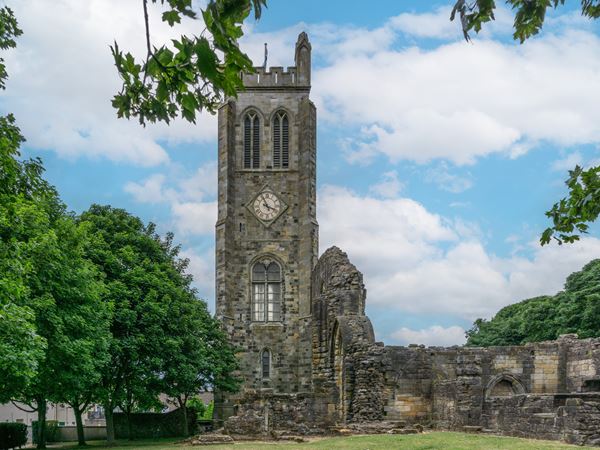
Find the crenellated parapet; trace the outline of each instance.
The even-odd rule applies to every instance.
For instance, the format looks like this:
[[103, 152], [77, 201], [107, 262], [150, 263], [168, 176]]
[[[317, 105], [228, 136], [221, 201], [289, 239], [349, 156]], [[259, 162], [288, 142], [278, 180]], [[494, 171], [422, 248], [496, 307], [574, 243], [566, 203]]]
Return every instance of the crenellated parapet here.
[[295, 66], [291, 66], [286, 69], [280, 66], [268, 67], [254, 67], [254, 73], [243, 73], [242, 78], [245, 88], [249, 90], [258, 89], [276, 89], [283, 88], [287, 89], [294, 88], [304, 90], [309, 90], [311, 81], [311, 46], [306, 33], [302, 32], [298, 37], [295, 52]]

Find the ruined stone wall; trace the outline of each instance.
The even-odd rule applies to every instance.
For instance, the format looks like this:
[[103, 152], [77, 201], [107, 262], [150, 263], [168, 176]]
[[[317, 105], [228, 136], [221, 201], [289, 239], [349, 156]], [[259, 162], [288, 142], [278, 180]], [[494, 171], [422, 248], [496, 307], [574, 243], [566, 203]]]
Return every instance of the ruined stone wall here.
[[383, 344], [375, 343], [372, 325], [364, 311], [366, 294], [361, 273], [350, 262], [346, 254], [336, 247], [332, 247], [321, 256], [313, 272], [312, 280], [313, 328], [313, 383], [315, 391], [327, 400], [328, 420], [337, 422], [379, 420], [383, 417], [383, 387], [384, 381], [383, 358], [384, 349]]

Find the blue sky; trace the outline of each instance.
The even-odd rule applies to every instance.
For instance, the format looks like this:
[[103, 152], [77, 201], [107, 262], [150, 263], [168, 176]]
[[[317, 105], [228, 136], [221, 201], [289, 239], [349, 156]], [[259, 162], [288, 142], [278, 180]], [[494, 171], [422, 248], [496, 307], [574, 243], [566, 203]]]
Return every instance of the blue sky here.
[[[576, 164], [588, 165], [600, 162], [600, 26], [581, 17], [570, 5], [550, 15], [542, 34], [521, 46], [511, 39], [511, 11], [500, 7], [496, 20], [469, 44], [462, 39], [458, 24], [449, 22], [450, 2], [380, 0], [370, 3], [340, 0], [291, 2], [272, 0], [261, 21], [248, 23], [242, 47], [260, 65], [264, 41], [269, 44], [269, 65], [293, 65], [293, 46], [299, 31], [307, 30], [313, 46], [313, 98], [318, 108], [318, 211], [321, 251], [334, 244], [342, 248], [365, 275], [368, 311], [380, 340], [396, 344], [420, 343], [449, 345], [463, 342], [463, 333], [476, 317], [490, 317], [502, 306], [539, 294], [552, 294], [561, 289], [566, 276], [600, 254], [597, 225], [579, 245], [538, 247], [538, 236], [548, 224], [543, 212], [564, 194], [565, 172]], [[121, 207], [176, 234], [202, 297], [212, 306], [214, 299], [214, 237], [216, 178], [216, 119], [206, 114], [194, 126], [183, 122], [145, 127], [117, 118], [109, 103], [120, 84], [107, 46], [116, 39], [121, 47], [143, 55], [144, 39], [140, 2], [112, 0], [9, 0], [25, 31], [16, 49], [5, 54], [11, 79], [0, 97], [0, 111], [14, 112], [27, 140], [25, 155], [42, 157], [49, 177], [71, 209], [81, 212], [95, 202]], [[158, 43], [179, 32], [199, 33], [202, 23], [187, 21], [175, 32], [160, 24], [157, 8], [151, 9], [153, 40]]]

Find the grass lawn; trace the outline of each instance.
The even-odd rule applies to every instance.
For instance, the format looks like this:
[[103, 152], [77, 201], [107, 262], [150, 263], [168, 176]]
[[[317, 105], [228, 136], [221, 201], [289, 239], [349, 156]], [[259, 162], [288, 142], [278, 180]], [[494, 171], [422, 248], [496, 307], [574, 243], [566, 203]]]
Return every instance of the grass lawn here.
[[[240, 450], [287, 449], [291, 450], [300, 449], [327, 450], [331, 449], [350, 450], [387, 450], [391, 449], [414, 450], [430, 450], [434, 449], [447, 450], [485, 450], [490, 449], [507, 450], [530, 450], [590, 448], [574, 446], [552, 441], [543, 441], [504, 437], [448, 432], [432, 432], [416, 435], [372, 435], [316, 439], [309, 443], [298, 444], [294, 443], [244, 442], [231, 445], [198, 446], [193, 448], [198, 449]], [[115, 447], [106, 447], [105, 442], [90, 442], [89, 449], [109, 448], [113, 450], [135, 450], [139, 449], [148, 450], [189, 449], [193, 446], [181, 444], [172, 439], [153, 441], [120, 441]], [[64, 444], [53, 448], [76, 449], [75, 445]]]

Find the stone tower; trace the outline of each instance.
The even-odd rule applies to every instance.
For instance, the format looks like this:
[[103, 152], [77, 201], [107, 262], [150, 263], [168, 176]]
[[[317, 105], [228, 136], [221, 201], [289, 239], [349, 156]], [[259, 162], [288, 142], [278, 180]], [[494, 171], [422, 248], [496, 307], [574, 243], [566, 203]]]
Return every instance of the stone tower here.
[[318, 256], [318, 226], [316, 218], [316, 110], [309, 98], [311, 74], [311, 47], [306, 33], [301, 33], [296, 44], [294, 67], [255, 68], [256, 73], [243, 75], [245, 91], [221, 106], [218, 116], [218, 219], [216, 226], [216, 310], [233, 344], [239, 349], [240, 377], [243, 381], [241, 392], [233, 396], [216, 396], [215, 413], [221, 421], [235, 413], [235, 406], [243, 402], [244, 396], [259, 392], [288, 394], [310, 392], [312, 388], [311, 273]]

